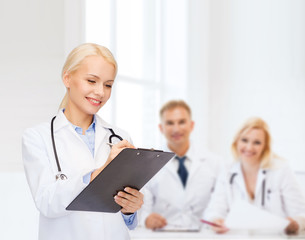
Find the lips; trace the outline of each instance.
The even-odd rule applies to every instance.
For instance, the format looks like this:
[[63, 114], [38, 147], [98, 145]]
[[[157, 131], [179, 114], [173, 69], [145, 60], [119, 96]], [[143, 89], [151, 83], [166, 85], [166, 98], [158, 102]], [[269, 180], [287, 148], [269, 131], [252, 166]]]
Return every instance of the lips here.
[[101, 103], [102, 102], [96, 99], [87, 97], [86, 99], [93, 105], [95, 106], [99, 106]]
[[183, 137], [182, 136], [181, 134], [180, 134], [175, 134], [171, 136], [172, 138], [173, 139], [178, 140]]
[[248, 152], [244, 152], [243, 150], [242, 154], [247, 157], [251, 157], [256, 155], [256, 153]]

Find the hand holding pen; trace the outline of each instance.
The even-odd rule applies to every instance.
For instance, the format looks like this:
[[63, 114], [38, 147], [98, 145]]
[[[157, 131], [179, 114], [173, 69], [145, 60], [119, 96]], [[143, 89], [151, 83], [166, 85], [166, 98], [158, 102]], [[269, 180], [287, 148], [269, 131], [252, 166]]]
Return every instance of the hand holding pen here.
[[108, 143], [107, 144], [111, 146], [111, 150], [107, 160], [104, 165], [92, 172], [90, 181], [91, 181], [107, 166], [122, 150], [126, 148], [135, 148], [133, 145], [126, 140], [122, 140], [116, 144]]
[[230, 230], [228, 228], [224, 226], [224, 220], [222, 219], [216, 219], [212, 222], [204, 220], [205, 219], [200, 219], [201, 222], [205, 224], [207, 224], [213, 227], [211, 228], [217, 233], [224, 233], [228, 231]]

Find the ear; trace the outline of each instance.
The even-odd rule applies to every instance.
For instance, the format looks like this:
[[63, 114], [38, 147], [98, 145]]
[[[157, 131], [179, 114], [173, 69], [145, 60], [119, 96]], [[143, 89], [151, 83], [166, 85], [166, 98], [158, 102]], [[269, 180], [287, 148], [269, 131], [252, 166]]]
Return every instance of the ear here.
[[63, 75], [63, 78], [62, 79], [64, 84], [67, 89], [70, 87], [71, 75], [70, 73], [65, 71]]
[[193, 121], [191, 121], [191, 131], [193, 131], [195, 124], [195, 122]]
[[163, 133], [163, 128], [161, 123], [158, 125], [161, 133]]

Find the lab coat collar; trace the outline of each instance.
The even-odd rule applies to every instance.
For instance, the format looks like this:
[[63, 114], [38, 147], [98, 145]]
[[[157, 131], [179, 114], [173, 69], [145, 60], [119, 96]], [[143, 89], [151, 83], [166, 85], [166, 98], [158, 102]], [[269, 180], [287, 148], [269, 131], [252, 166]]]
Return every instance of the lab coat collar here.
[[[95, 153], [98, 152], [99, 147], [100, 147], [99, 143], [102, 143], [104, 139], [109, 131], [108, 129], [112, 128], [111, 125], [106, 122], [100, 117], [98, 115], [94, 115], [96, 116], [95, 135]], [[55, 132], [65, 127], [68, 127], [73, 133], [73, 134], [83, 142], [76, 132], [72, 125], [67, 119], [63, 112], [63, 109], [60, 109], [58, 113], [54, 122], [54, 132]], [[96, 155], [97, 154], [94, 154], [94, 158]]]
[[[195, 175], [196, 171], [200, 170], [200, 169], [199, 165], [206, 160], [208, 156], [208, 152], [204, 150], [201, 150], [199, 155], [191, 142], [190, 146], [185, 155], [190, 163], [191, 161], [191, 166], [189, 170], [189, 173], [187, 182], [186, 186], [187, 186], [189, 181], [191, 181], [192, 177]], [[179, 179], [179, 177], [176, 170], [176, 165], [174, 164], [175, 158], [175, 156], [174, 156], [167, 165], [168, 167], [167, 166], [168, 169], [175, 178]], [[165, 151], [171, 151], [168, 147], [167, 145], [165, 148]]]
[[63, 112], [63, 109], [60, 109], [57, 114], [56, 117], [55, 121], [54, 122], [54, 132], [56, 132], [62, 128], [67, 127], [71, 125], [67, 119]]
[[102, 119], [99, 115], [96, 114], [95, 116], [97, 121], [97, 125], [98, 124], [102, 127], [104, 128], [111, 129], [114, 127]]
[[[236, 173], [239, 175], [242, 175], [241, 162], [239, 161], [240, 162], [235, 162], [231, 168], [230, 171], [231, 174]], [[266, 174], [268, 170], [267, 168], [260, 168], [259, 170], [259, 174], [261, 174], [266, 175]]]
[[[196, 151], [191, 141], [190, 146], [185, 155], [188, 159], [188, 160], [192, 162], [192, 165], [194, 162], [201, 161], [205, 161], [208, 157], [208, 151], [207, 151], [204, 149], [200, 149], [200, 152]], [[173, 151], [169, 149], [167, 145], [164, 148], [165, 152], [166, 151], [172, 152]], [[173, 158], [174, 160], [174, 157]]]
[[[99, 116], [96, 113], [96, 120], [97, 120], [96, 124], [95, 147], [97, 153], [98, 151], [98, 150], [101, 145], [102, 144], [98, 145], [98, 143], [102, 143], [105, 137], [110, 134], [109, 128], [110, 129], [112, 129], [112, 126], [105, 121]], [[108, 142], [108, 140], [105, 141]]]
[[[69, 121], [67, 119], [63, 112], [63, 109], [60, 109], [57, 114], [56, 118], [54, 122], [54, 131], [58, 131], [61, 128], [71, 125]], [[112, 128], [110, 124], [109, 124], [105, 121], [99, 116], [97, 114], [95, 115], [96, 119], [96, 125], [100, 125], [98, 126], [109, 129]]]

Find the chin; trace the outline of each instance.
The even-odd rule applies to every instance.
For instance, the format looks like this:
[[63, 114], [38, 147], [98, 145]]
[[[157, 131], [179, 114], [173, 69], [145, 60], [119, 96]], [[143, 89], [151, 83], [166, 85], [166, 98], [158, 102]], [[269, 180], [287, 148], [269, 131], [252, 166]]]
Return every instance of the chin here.
[[93, 110], [87, 110], [86, 113], [88, 115], [94, 115], [99, 111]]
[[257, 159], [257, 157], [243, 157], [242, 159], [246, 162], [259, 162]]

